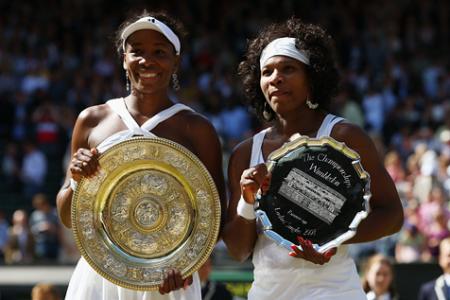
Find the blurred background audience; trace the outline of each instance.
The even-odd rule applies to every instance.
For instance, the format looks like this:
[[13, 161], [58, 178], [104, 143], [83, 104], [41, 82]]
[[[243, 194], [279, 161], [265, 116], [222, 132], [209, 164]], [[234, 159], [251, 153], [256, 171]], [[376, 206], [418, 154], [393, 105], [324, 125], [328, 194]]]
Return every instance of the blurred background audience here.
[[262, 126], [243, 105], [242, 87], [236, 74], [248, 38], [254, 37], [263, 24], [296, 15], [309, 22], [321, 24], [335, 38], [342, 82], [332, 110], [368, 130], [375, 142], [386, 167], [395, 182], [405, 210], [405, 225], [399, 234], [378, 241], [351, 246], [351, 252], [358, 263], [377, 252], [402, 263], [437, 262], [440, 241], [449, 236], [450, 207], [450, 2], [445, 0], [424, 1], [420, 0], [317, 1], [313, 0], [293, 1], [234, 1], [174, 1], [144, 1], [113, 2], [101, 0], [46, 0], [45, 4], [35, 1], [1, 1], [0, 6], [0, 131], [0, 259], [8, 264], [38, 262], [42, 259], [56, 263], [73, 263], [78, 255], [69, 231], [62, 230], [54, 213], [55, 195], [63, 179], [63, 164], [67, 163], [67, 151], [75, 118], [86, 107], [125, 95], [125, 77], [120, 58], [114, 55], [113, 32], [129, 10], [147, 7], [151, 10], [165, 9], [182, 20], [190, 34], [183, 45], [179, 79], [181, 90], [172, 94], [174, 101], [181, 102], [206, 115], [220, 134], [225, 156], [224, 163], [226, 167], [231, 149]]

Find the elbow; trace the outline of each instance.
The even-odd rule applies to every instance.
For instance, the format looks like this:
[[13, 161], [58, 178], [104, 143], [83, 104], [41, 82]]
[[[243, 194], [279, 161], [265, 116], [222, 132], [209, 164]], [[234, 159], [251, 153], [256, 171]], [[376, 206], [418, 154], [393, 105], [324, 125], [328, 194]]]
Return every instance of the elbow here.
[[386, 233], [389, 235], [391, 235], [396, 233], [400, 231], [404, 223], [404, 216], [403, 209], [400, 205], [400, 207], [396, 209], [395, 215], [392, 219], [391, 225], [389, 228], [389, 232]]
[[65, 227], [70, 229], [72, 227], [71, 220], [71, 213], [69, 209], [69, 212], [65, 212], [64, 207], [64, 206], [61, 199], [57, 198], [56, 202], [57, 204], [57, 210], [60, 221]]
[[227, 246], [228, 248], [228, 252], [230, 256], [231, 257], [235, 260], [241, 263], [245, 262], [247, 260], [251, 253], [249, 253], [246, 251], [233, 251], [233, 249]]
[[398, 213], [396, 219], [396, 220], [393, 226], [393, 230], [392, 234], [396, 233], [400, 231], [404, 223], [404, 216], [403, 209], [401, 208]]
[[242, 245], [239, 245], [231, 239], [227, 238], [226, 234], [225, 233], [222, 237], [222, 238], [228, 250], [228, 253], [230, 257], [239, 262], [242, 263], [247, 260], [251, 253], [251, 251], [247, 251], [249, 250], [243, 248]]
[[65, 218], [60, 218], [61, 220], [61, 222], [66, 228], [71, 229], [72, 225], [71, 227], [71, 222], [66, 220], [63, 219]]

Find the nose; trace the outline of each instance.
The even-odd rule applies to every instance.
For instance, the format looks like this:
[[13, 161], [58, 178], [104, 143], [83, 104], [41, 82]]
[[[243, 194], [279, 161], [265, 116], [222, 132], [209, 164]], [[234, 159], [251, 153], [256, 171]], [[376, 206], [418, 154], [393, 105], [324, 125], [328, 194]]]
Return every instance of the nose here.
[[143, 54], [139, 61], [139, 64], [144, 66], [146, 67], [152, 64], [153, 61], [150, 55], [146, 54], [144, 56]]
[[284, 81], [284, 77], [282, 73], [278, 70], [276, 69], [272, 71], [271, 77], [269, 82], [272, 84], [277, 85], [283, 82]]

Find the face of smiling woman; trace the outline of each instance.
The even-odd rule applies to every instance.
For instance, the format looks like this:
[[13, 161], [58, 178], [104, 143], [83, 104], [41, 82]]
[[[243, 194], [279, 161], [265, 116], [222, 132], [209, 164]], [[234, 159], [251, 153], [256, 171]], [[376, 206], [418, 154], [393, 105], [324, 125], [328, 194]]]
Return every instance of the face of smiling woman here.
[[133, 91], [145, 94], [166, 93], [171, 80], [171, 76], [176, 70], [179, 58], [175, 53], [173, 45], [159, 32], [145, 29], [134, 32], [127, 40], [125, 49], [123, 65], [124, 69], [128, 71], [129, 80]]

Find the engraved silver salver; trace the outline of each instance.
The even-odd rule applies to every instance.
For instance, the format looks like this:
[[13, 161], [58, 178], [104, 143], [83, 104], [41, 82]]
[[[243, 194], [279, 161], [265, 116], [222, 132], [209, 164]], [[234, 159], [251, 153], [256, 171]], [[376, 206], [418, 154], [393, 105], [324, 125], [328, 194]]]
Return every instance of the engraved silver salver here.
[[264, 234], [283, 247], [291, 251], [291, 244], [298, 244], [297, 235], [310, 240], [317, 251], [322, 253], [331, 248], [338, 246], [355, 235], [357, 227], [369, 212], [370, 188], [370, 176], [363, 168], [358, 154], [352, 149], [330, 137], [325, 137], [318, 139], [301, 136], [297, 137], [269, 155], [267, 163], [268, 168], [272, 175], [269, 191], [264, 195], [258, 195], [256, 205], [256, 214]]
[[136, 137], [116, 144], [99, 156], [100, 172], [92, 178], [83, 178], [79, 183], [72, 200], [72, 226], [77, 245], [82, 255], [94, 270], [110, 281], [122, 287], [137, 290], [157, 290], [163, 279], [166, 271], [173, 268], [179, 270], [184, 278], [192, 274], [204, 263], [211, 253], [217, 240], [220, 223], [220, 200], [214, 181], [205, 167], [197, 157], [184, 147], [167, 139]]

